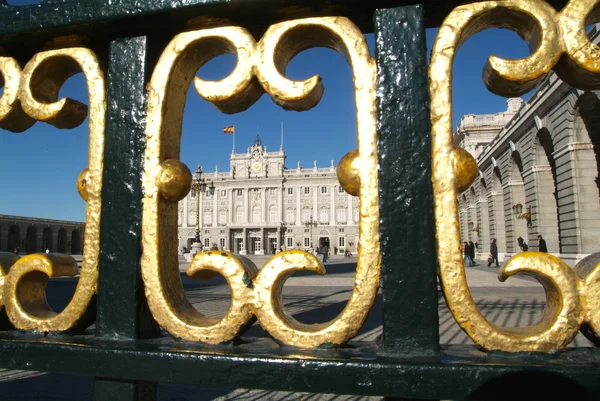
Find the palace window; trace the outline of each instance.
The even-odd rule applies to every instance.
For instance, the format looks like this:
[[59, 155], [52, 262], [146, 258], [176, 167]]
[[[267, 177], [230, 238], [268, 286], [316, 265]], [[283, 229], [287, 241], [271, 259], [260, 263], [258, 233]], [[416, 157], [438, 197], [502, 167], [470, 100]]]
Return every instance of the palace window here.
[[221, 250], [222, 249], [226, 248], [225, 247], [225, 238], [220, 238], [219, 240]]
[[338, 232], [340, 233], [344, 233], [345, 231], [345, 229], [343, 228], [339, 228]]
[[224, 225], [227, 223], [227, 213], [225, 210], [221, 210], [219, 213], [219, 218], [218, 223]]
[[238, 206], [236, 210], [236, 223], [243, 223], [243, 208], [240, 206]]
[[329, 213], [328, 209], [321, 209], [319, 219], [321, 223], [328, 223], [329, 221]]
[[310, 233], [310, 229], [309, 228], [305, 228], [304, 231], [306, 233]]
[[338, 241], [339, 247], [345, 247], [345, 237], [338, 237]]
[[254, 223], [258, 223], [261, 221], [260, 216], [260, 207], [258, 206], [254, 206], [252, 210], [252, 222]]
[[276, 189], [274, 188], [270, 188], [269, 192], [271, 196], [272, 195], [275, 195], [276, 193]]
[[304, 194], [310, 194], [311, 192], [311, 188], [309, 187], [304, 187]]
[[287, 194], [289, 195], [293, 195], [294, 193], [294, 188], [287, 188]]
[[327, 194], [327, 187], [323, 186], [321, 188], [321, 194]]
[[236, 191], [236, 195], [237, 197], [241, 197], [243, 193], [243, 190], [241, 189], [237, 189]]
[[306, 237], [304, 239], [304, 246], [305, 248], [309, 248], [310, 246], [310, 238]]
[[346, 210], [345, 208], [341, 208], [337, 210], [337, 221], [339, 222], [343, 222], [345, 223], [347, 219], [346, 218]]
[[227, 194], [226, 191], [227, 190], [222, 190], [220, 191], [221, 195], [221, 198], [225, 198]]
[[209, 211], [205, 211], [203, 215], [203, 218], [204, 224], [208, 225], [212, 224], [211, 212]]
[[307, 208], [303, 210], [303, 218], [305, 223], [310, 221], [311, 219], [311, 210]]
[[338, 191], [339, 193], [343, 193], [345, 192], [342, 186], [341, 185], [338, 187]]
[[286, 222], [289, 223], [294, 223], [295, 219], [294, 218], [294, 214], [295, 214], [293, 209], [287, 209], [286, 214]]
[[273, 204], [269, 209], [269, 222], [271, 223], [275, 223], [277, 222], [276, 215], [276, 208]]
[[205, 239], [204, 237], [204, 247], [209, 248], [210, 246], [210, 238], [206, 237]]
[[287, 237], [287, 248], [289, 249], [293, 248], [293, 237]]

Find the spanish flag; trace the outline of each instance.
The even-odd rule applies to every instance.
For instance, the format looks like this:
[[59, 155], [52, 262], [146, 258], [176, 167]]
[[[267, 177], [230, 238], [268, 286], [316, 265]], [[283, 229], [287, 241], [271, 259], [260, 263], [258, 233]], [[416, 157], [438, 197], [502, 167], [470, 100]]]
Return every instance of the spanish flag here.
[[223, 133], [226, 134], [234, 134], [234, 126], [227, 126], [223, 128]]

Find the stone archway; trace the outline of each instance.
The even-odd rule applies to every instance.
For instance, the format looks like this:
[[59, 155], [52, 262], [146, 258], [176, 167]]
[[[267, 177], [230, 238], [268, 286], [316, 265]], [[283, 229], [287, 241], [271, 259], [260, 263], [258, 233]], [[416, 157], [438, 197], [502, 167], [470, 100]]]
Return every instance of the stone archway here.
[[55, 252], [55, 249], [53, 247], [53, 235], [52, 228], [48, 227], [47, 227], [43, 229], [42, 242], [42, 250], [44, 251], [48, 249], [52, 252]]
[[21, 239], [20, 238], [20, 229], [18, 225], [14, 224], [9, 227], [8, 233], [7, 244], [7, 248], [6, 250], [10, 252], [14, 252], [16, 248], [20, 248]]
[[79, 230], [78, 229], [74, 229], [71, 234], [71, 254], [81, 254], [81, 235]]
[[523, 213], [527, 211], [526, 204], [526, 197], [523, 179], [523, 164], [519, 151], [513, 151], [511, 155], [510, 164], [510, 183], [508, 195], [511, 208], [506, 220], [507, 252], [517, 253], [521, 251], [520, 247], [523, 241], [529, 242], [528, 237], [528, 233], [527, 220], [523, 218]]
[[534, 143], [534, 160], [536, 195], [536, 204], [532, 206], [532, 224], [533, 230], [530, 230], [531, 237], [529, 239], [530, 250], [537, 250], [537, 235], [541, 235], [545, 238], [549, 252], [562, 253], [560, 221], [559, 208], [557, 190], [557, 177], [556, 162], [553, 155], [555, 150], [550, 132], [546, 128], [542, 128], [537, 132], [536, 139]]
[[27, 254], [35, 253], [38, 251], [37, 246], [37, 229], [33, 226], [29, 226], [26, 233], [25, 250]]
[[499, 253], [506, 253], [505, 230], [505, 218], [503, 186], [503, 178], [499, 167], [495, 166], [492, 172], [492, 190], [490, 194], [490, 202], [488, 203], [490, 223], [490, 236], [496, 239]]
[[65, 229], [64, 228], [60, 228], [58, 232], [57, 241], [57, 252], [60, 253], [66, 253], [67, 249], [67, 233]]

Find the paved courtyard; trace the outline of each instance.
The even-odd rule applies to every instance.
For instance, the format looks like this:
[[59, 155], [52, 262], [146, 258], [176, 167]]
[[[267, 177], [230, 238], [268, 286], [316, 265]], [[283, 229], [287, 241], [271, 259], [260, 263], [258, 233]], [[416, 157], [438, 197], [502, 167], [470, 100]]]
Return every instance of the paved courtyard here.
[[[497, 268], [478, 267], [467, 268], [468, 282], [478, 306], [488, 319], [499, 326], [520, 327], [533, 324], [541, 317], [545, 301], [544, 290], [533, 278], [511, 278], [502, 284], [497, 278]], [[291, 277], [285, 285], [283, 295], [286, 309], [300, 321], [306, 323], [325, 322], [335, 317], [344, 307], [351, 293], [356, 259], [334, 256], [326, 266], [327, 274], [323, 276], [308, 274]], [[62, 375], [12, 371], [5, 371], [0, 376], [0, 392], [8, 400], [36, 400], [43, 396], [53, 400], [93, 400], [93, 379]], [[200, 389], [196, 387], [161, 384], [159, 388], [159, 399], [165, 401], [206, 400], [380, 400], [380, 397], [358, 397], [293, 393], [240, 389]], [[184, 275], [183, 281], [187, 296], [196, 308], [205, 314], [215, 317], [223, 316], [229, 306], [230, 290], [221, 277], [206, 281], [191, 280]], [[440, 335], [442, 344], [473, 344], [454, 321], [441, 295], [439, 301]], [[381, 321], [381, 299], [379, 295], [373, 310], [359, 334], [353, 341], [375, 341], [382, 332]], [[256, 323], [245, 335], [252, 336], [269, 337]], [[590, 342], [579, 334], [571, 346], [590, 346]], [[257, 266], [262, 266], [270, 256], [250, 256]], [[189, 263], [180, 257], [180, 270], [184, 272]], [[49, 291], [49, 298], [65, 296], [54, 291]], [[72, 292], [64, 290], [67, 294], [67, 301]], [[78, 391], [65, 391], [76, 387]]]

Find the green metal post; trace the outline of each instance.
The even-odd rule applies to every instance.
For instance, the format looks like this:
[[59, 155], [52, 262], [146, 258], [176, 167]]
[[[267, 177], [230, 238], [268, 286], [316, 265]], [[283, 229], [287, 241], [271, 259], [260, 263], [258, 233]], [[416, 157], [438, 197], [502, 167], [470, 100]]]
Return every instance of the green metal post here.
[[376, 56], [378, 65], [377, 102], [378, 107], [380, 207], [381, 218], [380, 235], [382, 248], [383, 320], [383, 352], [391, 354], [434, 355], [439, 352], [438, 301], [437, 294], [435, 232], [433, 214], [433, 194], [431, 180], [431, 144], [424, 14], [423, 6], [418, 5], [375, 11]]

